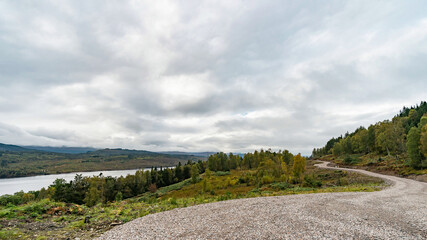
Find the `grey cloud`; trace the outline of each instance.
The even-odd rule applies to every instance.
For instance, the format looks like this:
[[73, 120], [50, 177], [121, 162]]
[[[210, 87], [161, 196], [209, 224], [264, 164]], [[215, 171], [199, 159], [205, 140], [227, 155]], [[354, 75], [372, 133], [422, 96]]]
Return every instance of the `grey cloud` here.
[[55, 140], [60, 140], [64, 141], [71, 140], [75, 139], [76, 137], [75, 133], [71, 131], [63, 130], [60, 131], [56, 130], [41, 128], [39, 128], [28, 132], [31, 134], [35, 136], [47, 138]]
[[[97, 147], [125, 147], [153, 150], [202, 150], [249, 151], [260, 147], [285, 148], [308, 155], [313, 147], [320, 147], [330, 138], [355, 129], [394, 116], [403, 105], [412, 105], [425, 99], [427, 70], [424, 66], [427, 56], [425, 28], [427, 24], [427, 4], [414, 1], [358, 2], [331, 1], [328, 5], [318, 0], [309, 4], [292, 1], [260, 1], [248, 2], [228, 1], [206, 2], [194, 1], [176, 2], [66, 1], [29, 3], [25, 5], [9, 2], [0, 2], [0, 123], [0, 142], [30, 145], [91, 145]], [[168, 87], [167, 81], [189, 84], [187, 88], [178, 84]]]

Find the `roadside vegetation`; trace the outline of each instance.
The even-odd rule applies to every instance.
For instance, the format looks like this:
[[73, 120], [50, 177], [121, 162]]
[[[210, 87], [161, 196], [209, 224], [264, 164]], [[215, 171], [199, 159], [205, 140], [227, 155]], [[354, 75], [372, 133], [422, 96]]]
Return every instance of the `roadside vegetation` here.
[[419, 105], [409, 108], [404, 107], [392, 120], [385, 120], [369, 126], [368, 128], [360, 127], [353, 132], [329, 140], [323, 148], [313, 149], [312, 158], [331, 161], [337, 164], [345, 166], [353, 166], [379, 172], [402, 176], [409, 176], [421, 180], [427, 180], [426, 173], [427, 175], [427, 103], [424, 101]]
[[[173, 169], [161, 169], [141, 172], [122, 178], [90, 177], [77, 177], [74, 181], [67, 183], [58, 179], [50, 188], [40, 191], [4, 196], [0, 197], [0, 239], [68, 239], [90, 239], [99, 235], [112, 227], [149, 214], [177, 208], [232, 199], [309, 193], [355, 191], [375, 191], [384, 187], [384, 182], [379, 179], [351, 172], [320, 169], [314, 167], [315, 161], [308, 160], [299, 154], [294, 156], [286, 150], [277, 152], [261, 150], [246, 154], [242, 157], [231, 154], [218, 153], [210, 156], [208, 161], [188, 162], [184, 165], [178, 165]], [[85, 186], [84, 190], [76, 186]], [[65, 191], [59, 195], [57, 191]]]

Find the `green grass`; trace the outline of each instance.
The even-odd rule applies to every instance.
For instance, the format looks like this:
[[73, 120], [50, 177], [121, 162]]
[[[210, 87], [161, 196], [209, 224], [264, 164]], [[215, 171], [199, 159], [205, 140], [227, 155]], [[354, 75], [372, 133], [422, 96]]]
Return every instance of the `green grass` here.
[[17, 238], [23, 239], [28, 238], [28, 236], [22, 232], [17, 229], [9, 229], [11, 230], [5, 229], [1, 229], [0, 232], [0, 239], [4, 240], [15, 239], [19, 239]]

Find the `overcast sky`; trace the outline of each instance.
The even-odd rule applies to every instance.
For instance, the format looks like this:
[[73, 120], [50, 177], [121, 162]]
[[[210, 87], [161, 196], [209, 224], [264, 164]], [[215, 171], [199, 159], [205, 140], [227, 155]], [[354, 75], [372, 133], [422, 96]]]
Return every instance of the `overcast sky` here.
[[260, 148], [287, 149], [294, 153], [310, 154], [313, 147], [321, 147], [332, 137], [394, 116], [402, 107], [416, 104], [427, 97], [427, 5], [424, 1], [231, 1], [155, 1], [0, 1], [0, 142], [22, 145], [117, 147], [159, 151], [164, 150], [245, 152]]

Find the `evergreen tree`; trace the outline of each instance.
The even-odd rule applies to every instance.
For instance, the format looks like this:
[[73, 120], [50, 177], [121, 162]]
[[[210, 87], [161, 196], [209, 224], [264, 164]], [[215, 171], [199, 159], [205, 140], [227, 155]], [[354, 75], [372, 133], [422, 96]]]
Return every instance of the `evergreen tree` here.
[[183, 172], [182, 167], [180, 162], [179, 162], [177, 167], [174, 169], [175, 173], [175, 176], [178, 182], [182, 181], [184, 179], [183, 176]]

